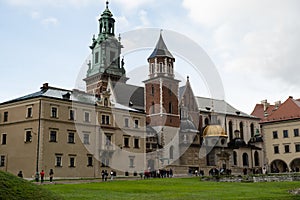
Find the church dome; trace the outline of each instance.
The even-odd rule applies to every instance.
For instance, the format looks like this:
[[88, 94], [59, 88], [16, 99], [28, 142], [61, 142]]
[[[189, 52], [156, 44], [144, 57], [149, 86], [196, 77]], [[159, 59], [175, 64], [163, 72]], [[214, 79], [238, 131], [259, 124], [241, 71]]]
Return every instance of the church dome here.
[[220, 136], [224, 137], [228, 137], [227, 134], [223, 128], [219, 125], [209, 125], [204, 129], [203, 133], [203, 137], [210, 137], [215, 136], [220, 137]]
[[183, 119], [185, 120], [181, 120], [180, 125], [180, 129], [181, 131], [186, 130], [197, 130], [195, 126], [192, 121], [191, 121], [187, 119]]

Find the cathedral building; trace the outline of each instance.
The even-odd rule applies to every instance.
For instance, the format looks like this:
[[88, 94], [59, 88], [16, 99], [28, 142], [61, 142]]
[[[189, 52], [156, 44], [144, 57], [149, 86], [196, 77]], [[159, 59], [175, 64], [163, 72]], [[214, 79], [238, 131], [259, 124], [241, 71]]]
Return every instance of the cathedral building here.
[[158, 40], [149, 57], [144, 59], [148, 64], [148, 78], [143, 81], [144, 87], [127, 84], [127, 80], [135, 77], [127, 77], [124, 62], [121, 58], [122, 40], [116, 37], [115, 30], [115, 20], [107, 2], [106, 7], [99, 20], [99, 33], [92, 38], [91, 51], [91, 59], [88, 63], [88, 69], [84, 80], [86, 84], [86, 91], [70, 90], [55, 87], [45, 84], [37, 92], [0, 104], [0, 170], [16, 173], [22, 170], [26, 178], [32, 178], [36, 172], [53, 169], [56, 177], [100, 177], [102, 171], [114, 171], [120, 176], [134, 176], [141, 172], [172, 168], [175, 175], [184, 175], [202, 171], [207, 175], [212, 168], [223, 169], [229, 169], [234, 173], [239, 174], [245, 169], [261, 168], [265, 164], [262, 138], [260, 133], [259, 118], [244, 113], [236, 109], [223, 100], [213, 99], [195, 96], [188, 77], [185, 83], [181, 83], [175, 76], [176, 59], [168, 49], [161, 32], [158, 36]]

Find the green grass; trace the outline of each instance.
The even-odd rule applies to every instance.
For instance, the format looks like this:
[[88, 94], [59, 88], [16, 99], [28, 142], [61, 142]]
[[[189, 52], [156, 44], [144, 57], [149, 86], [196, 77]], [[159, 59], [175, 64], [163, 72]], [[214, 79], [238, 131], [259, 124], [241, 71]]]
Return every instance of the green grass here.
[[29, 200], [33, 199], [44, 200], [57, 200], [62, 199], [61, 197], [48, 190], [47, 189], [22, 179], [11, 174], [10, 174], [0, 171], [0, 199], [3, 200]]
[[172, 178], [174, 179], [156, 179], [132, 181], [119, 181], [94, 183], [72, 184], [68, 184], [44, 185], [43, 187], [61, 195], [66, 199], [73, 199], [71, 200], [82, 199], [86, 200], [93, 199], [99, 199], [103, 200], [107, 199], [112, 200], [119, 200], [124, 199], [129, 200], [133, 200], [137, 199], [141, 200], [146, 199], [153, 199], [157, 200], [164, 199], [214, 199], [282, 199], [300, 199], [300, 196], [292, 195], [288, 193], [289, 190], [299, 188], [300, 186], [299, 182], [281, 182], [259, 183], [231, 183], [209, 182], [202, 182], [197, 178], [186, 178], [178, 179]]

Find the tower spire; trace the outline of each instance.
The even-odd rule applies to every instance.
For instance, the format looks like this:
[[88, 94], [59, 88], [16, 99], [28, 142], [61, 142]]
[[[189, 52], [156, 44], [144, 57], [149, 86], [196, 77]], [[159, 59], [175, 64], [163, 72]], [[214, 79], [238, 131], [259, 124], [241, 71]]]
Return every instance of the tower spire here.
[[106, 9], [108, 9], [109, 1], [107, 0], [106, 3]]

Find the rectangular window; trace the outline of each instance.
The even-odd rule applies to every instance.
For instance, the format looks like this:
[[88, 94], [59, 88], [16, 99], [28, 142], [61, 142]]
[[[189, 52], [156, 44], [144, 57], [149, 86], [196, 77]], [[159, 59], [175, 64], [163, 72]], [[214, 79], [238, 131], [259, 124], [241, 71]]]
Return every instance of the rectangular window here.
[[95, 63], [96, 65], [99, 61], [99, 52], [96, 52], [95, 55]]
[[273, 139], [278, 139], [278, 132], [277, 131], [273, 131]]
[[8, 112], [4, 112], [4, 116], [3, 121], [6, 122], [8, 121]]
[[90, 144], [89, 141], [89, 134], [84, 134], [84, 144]]
[[3, 155], [1, 155], [0, 160], [0, 167], [4, 167], [5, 165], [5, 156]]
[[134, 148], [139, 148], [139, 140], [140, 139], [136, 138], [134, 140]]
[[55, 163], [56, 161], [55, 166], [58, 167], [62, 167], [62, 155], [56, 155], [56, 159]]
[[68, 143], [74, 144], [75, 142], [75, 134], [73, 132], [69, 132], [71, 133], [68, 133]]
[[84, 112], [84, 121], [86, 122], [90, 122], [90, 113], [88, 112]]
[[25, 133], [25, 143], [31, 142], [32, 140], [32, 134], [31, 130], [26, 130]]
[[101, 167], [108, 167], [109, 165], [109, 158], [102, 158], [101, 163]]
[[134, 157], [133, 156], [129, 156], [129, 166], [130, 168], [134, 168]]
[[75, 110], [71, 109], [69, 111], [69, 120], [75, 120]]
[[124, 120], [125, 127], [129, 127], [129, 120], [130, 119], [126, 118]]
[[27, 107], [27, 112], [26, 116], [27, 118], [31, 118], [32, 116], [32, 107]]
[[112, 51], [110, 51], [110, 62], [112, 63], [116, 58], [116, 53]]
[[101, 124], [109, 125], [110, 123], [110, 116], [108, 115], [102, 115]]
[[290, 146], [288, 145], [284, 145], [285, 153], [290, 153]]
[[88, 161], [87, 159], [88, 163], [87, 166], [91, 167], [92, 165], [93, 167], [93, 156], [92, 155], [88, 155]]
[[294, 137], [299, 137], [299, 129], [294, 129]]
[[283, 138], [288, 138], [288, 130], [283, 130]]
[[75, 156], [74, 158], [73, 156], [69, 158], [70, 164], [69, 162], [69, 167], [75, 167]]
[[295, 152], [300, 152], [300, 144], [295, 144]]
[[124, 138], [124, 147], [129, 148], [129, 138], [130, 137], [126, 136]]
[[2, 134], [1, 140], [1, 144], [4, 145], [8, 144], [7, 143], [7, 134]]
[[135, 128], [139, 128], [139, 120], [135, 119], [137, 120], [134, 120], [135, 124]]
[[274, 146], [274, 154], [279, 154], [279, 146]]
[[57, 142], [57, 131], [51, 130], [50, 133], [50, 142]]
[[105, 134], [106, 140], [105, 146], [106, 145], [107, 146], [111, 146], [112, 136], [111, 134]]
[[51, 117], [53, 118], [57, 118], [58, 116], [58, 108], [56, 107], [51, 107]]

